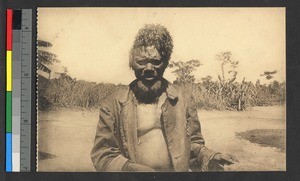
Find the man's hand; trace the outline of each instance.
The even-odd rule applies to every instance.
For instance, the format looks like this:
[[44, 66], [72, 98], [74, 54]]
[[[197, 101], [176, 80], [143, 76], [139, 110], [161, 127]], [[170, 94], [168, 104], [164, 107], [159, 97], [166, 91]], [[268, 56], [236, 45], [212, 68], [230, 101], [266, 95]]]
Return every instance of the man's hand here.
[[155, 172], [155, 170], [150, 167], [143, 165], [135, 163], [133, 163], [129, 161], [127, 161], [124, 166], [123, 165], [122, 171], [135, 172]]
[[239, 162], [237, 158], [233, 155], [228, 154], [224, 154], [218, 153], [211, 159], [208, 165], [208, 169], [211, 171], [232, 171], [237, 170], [239, 166], [238, 165]]

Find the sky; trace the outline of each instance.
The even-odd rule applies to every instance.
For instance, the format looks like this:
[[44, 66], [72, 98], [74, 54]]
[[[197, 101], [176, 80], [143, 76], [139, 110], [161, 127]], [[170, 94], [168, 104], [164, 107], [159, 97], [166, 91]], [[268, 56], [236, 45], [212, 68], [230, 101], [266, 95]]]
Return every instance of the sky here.
[[[264, 72], [276, 70], [277, 72], [272, 80], [285, 81], [286, 44], [285, 33], [285, 8], [38, 8], [38, 39], [51, 42], [53, 46], [45, 50], [57, 54], [61, 65], [67, 67], [69, 74], [74, 78], [82, 80], [97, 82], [129, 84], [135, 78], [133, 71], [128, 67], [129, 51], [139, 29], [148, 23], [160, 24], [166, 27], [173, 38], [174, 47], [171, 61], [181, 61], [185, 62], [195, 58], [203, 64], [194, 72], [197, 82], [209, 75], [216, 79], [221, 73], [220, 62], [216, 60], [216, 54], [223, 51], [230, 51], [232, 55], [232, 60], [239, 61], [237, 81], [241, 81], [245, 76], [245, 80], [255, 82], [259, 78], [262, 84], [270, 82], [260, 75]], [[167, 68], [164, 77], [172, 82], [176, 78], [171, 69]]]

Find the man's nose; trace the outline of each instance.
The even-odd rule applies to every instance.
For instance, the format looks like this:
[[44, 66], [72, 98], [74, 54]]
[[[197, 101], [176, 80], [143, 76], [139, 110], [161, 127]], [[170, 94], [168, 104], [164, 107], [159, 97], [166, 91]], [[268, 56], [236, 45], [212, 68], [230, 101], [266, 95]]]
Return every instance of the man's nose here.
[[149, 63], [148, 62], [145, 68], [147, 70], [153, 70], [154, 69], [153, 64]]

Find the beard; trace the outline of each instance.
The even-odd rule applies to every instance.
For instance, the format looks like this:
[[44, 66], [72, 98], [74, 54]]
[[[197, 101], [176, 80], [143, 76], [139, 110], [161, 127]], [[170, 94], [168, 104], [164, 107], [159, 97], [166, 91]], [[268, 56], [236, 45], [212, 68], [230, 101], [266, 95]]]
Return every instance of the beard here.
[[156, 102], [160, 96], [165, 90], [166, 87], [164, 81], [163, 81], [160, 79], [152, 81], [146, 81], [138, 79], [134, 88], [133, 87], [133, 91], [136, 97], [139, 102], [148, 104]]

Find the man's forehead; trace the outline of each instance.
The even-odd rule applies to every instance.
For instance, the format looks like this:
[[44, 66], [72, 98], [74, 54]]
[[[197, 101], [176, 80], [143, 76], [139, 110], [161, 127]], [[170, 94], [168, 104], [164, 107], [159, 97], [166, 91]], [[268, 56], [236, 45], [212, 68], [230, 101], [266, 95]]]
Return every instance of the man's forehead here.
[[156, 46], [148, 46], [146, 47], [140, 47], [136, 48], [133, 50], [133, 54], [132, 54], [135, 60], [148, 59], [161, 59], [161, 57], [158, 51], [155, 47]]

